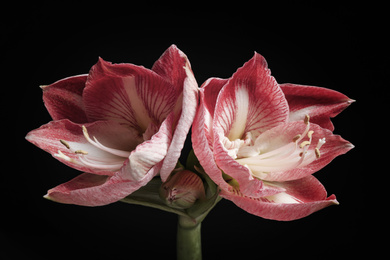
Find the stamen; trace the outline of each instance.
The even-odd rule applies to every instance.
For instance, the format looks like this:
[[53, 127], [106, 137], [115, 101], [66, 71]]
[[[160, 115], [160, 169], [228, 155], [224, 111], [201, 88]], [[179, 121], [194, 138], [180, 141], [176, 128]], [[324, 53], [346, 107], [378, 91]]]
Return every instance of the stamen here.
[[301, 135], [299, 134], [295, 136], [292, 140], [292, 142], [295, 142], [301, 138]]
[[77, 154], [81, 154], [86, 155], [89, 153], [87, 151], [81, 150], [77, 150], [73, 153]]
[[61, 139], [59, 140], [61, 143], [62, 144], [68, 149], [70, 149], [70, 146], [68, 142], [64, 140]]
[[54, 156], [58, 157], [65, 160], [69, 162], [75, 163], [76, 161], [68, 156], [67, 156], [64, 154], [63, 154], [59, 149], [57, 154], [54, 154]]
[[84, 136], [90, 144], [104, 151], [112, 154], [117, 156], [126, 158], [130, 156], [130, 152], [117, 149], [110, 148], [105, 146], [98, 141], [93, 135], [93, 138], [94, 140], [91, 139], [85, 126], [83, 124], [82, 128]]
[[306, 146], [306, 145], [310, 145], [312, 143], [309, 141], [305, 141], [300, 144], [300, 148], [302, 148]]
[[320, 154], [321, 156], [319, 149], [317, 148], [315, 148], [315, 154], [317, 159], [320, 158]]
[[310, 120], [310, 117], [307, 113], [305, 116], [304, 123], [307, 125], [308, 124]]
[[312, 136], [312, 133], [313, 135], [314, 131], [310, 130], [307, 135], [308, 135], [308, 136], [311, 140]]

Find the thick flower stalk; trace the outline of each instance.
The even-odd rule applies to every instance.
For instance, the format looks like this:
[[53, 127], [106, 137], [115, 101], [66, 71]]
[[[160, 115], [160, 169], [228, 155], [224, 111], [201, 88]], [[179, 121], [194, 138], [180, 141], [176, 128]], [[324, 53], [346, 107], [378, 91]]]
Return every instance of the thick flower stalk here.
[[271, 75], [264, 58], [257, 53], [229, 79], [210, 78], [202, 86], [200, 92], [201, 103], [193, 124], [192, 137], [194, 151], [205, 171], [221, 190], [220, 196], [230, 200], [248, 212], [265, 218], [277, 220], [291, 220], [304, 217], [329, 205], [338, 204], [335, 195], [328, 196], [325, 189], [312, 174], [325, 166], [338, 155], [345, 153], [354, 146], [332, 132], [333, 126], [329, 118], [335, 116], [350, 104], [353, 100], [338, 92], [318, 87], [289, 84], [278, 84]]
[[27, 134], [26, 139], [54, 156], [58, 160], [71, 167], [84, 172], [75, 178], [48, 191], [46, 198], [59, 202], [90, 206], [105, 205], [122, 199], [145, 185], [154, 177], [159, 174], [164, 182], [175, 167], [194, 117], [198, 101], [198, 89], [187, 56], [173, 45], [155, 62], [151, 70], [131, 64], [113, 64], [100, 59], [91, 69], [88, 75], [75, 76], [61, 80], [47, 86], [42, 86], [45, 105], [53, 121]]

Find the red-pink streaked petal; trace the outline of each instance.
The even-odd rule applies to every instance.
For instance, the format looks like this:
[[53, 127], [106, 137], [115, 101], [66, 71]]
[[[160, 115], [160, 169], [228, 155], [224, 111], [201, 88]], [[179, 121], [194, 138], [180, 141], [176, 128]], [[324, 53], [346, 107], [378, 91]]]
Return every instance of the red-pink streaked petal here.
[[214, 117], [215, 124], [223, 129], [225, 135], [232, 141], [236, 139], [242, 138], [244, 133], [253, 131], [260, 133], [278, 125], [278, 124], [287, 122], [288, 118], [288, 105], [283, 93], [276, 81], [271, 75], [264, 58], [260, 54], [255, 53], [254, 57], [237, 70], [237, 71], [228, 82], [221, 90], [218, 96]]
[[54, 120], [68, 119], [76, 123], [84, 123], [88, 122], [86, 116], [82, 99], [82, 94], [87, 79], [87, 75], [80, 75], [66, 78], [58, 81], [50, 85], [45, 86], [41, 86], [43, 93], [43, 99], [46, 107], [49, 113]]
[[99, 59], [98, 63], [91, 68], [83, 95], [83, 98], [88, 119], [92, 121], [101, 120], [110, 120], [123, 124], [138, 130], [140, 134], [144, 133], [151, 123], [158, 124], [162, 122], [175, 106], [178, 95], [177, 91], [165, 80], [160, 76], [152, 71], [140, 66], [136, 66], [131, 64], [112, 64], [101, 59]]
[[142, 180], [145, 176], [154, 166], [158, 164], [162, 166], [162, 161], [167, 154], [168, 149], [172, 139], [173, 126], [175, 119], [173, 114], [170, 114], [166, 120], [162, 123], [160, 128], [158, 132], [150, 139], [137, 146], [137, 147], [130, 155], [129, 159], [121, 170], [123, 178], [128, 180], [137, 181]]
[[187, 135], [192, 124], [194, 119], [198, 104], [198, 86], [193, 74], [189, 67], [182, 68], [186, 71], [186, 77], [183, 84], [182, 105], [182, 109], [180, 117], [175, 129], [172, 140], [162, 166], [160, 173], [162, 181], [165, 182], [168, 177], [175, 167], [179, 158], [186, 139]]
[[208, 140], [209, 138], [209, 130], [207, 122], [207, 118], [210, 119], [210, 115], [206, 116], [209, 113], [205, 107], [204, 97], [205, 99], [204, 89], [200, 89], [200, 97], [201, 101], [196, 114], [192, 127], [192, 135], [191, 137], [193, 150], [201, 165], [207, 174], [220, 188], [229, 191], [233, 188], [223, 179], [222, 172], [218, 167], [215, 162], [212, 147]]
[[214, 78], [209, 78], [207, 81], [202, 84], [201, 89], [202, 89], [204, 93], [203, 100], [200, 102], [203, 102], [205, 107], [210, 115], [213, 117], [214, 116], [214, 112], [217, 101], [218, 96], [220, 91], [224, 85], [228, 82], [228, 79]]
[[[308, 149], [308, 153], [313, 153], [319, 140], [320, 139], [325, 138], [325, 144], [320, 149], [320, 158], [316, 159], [311, 163], [302, 167], [297, 167], [290, 170], [278, 172], [270, 172], [262, 177], [263, 180], [272, 181], [286, 181], [299, 179], [308, 176], [321, 169], [331, 162], [334, 158], [347, 152], [354, 147], [352, 144], [342, 138], [338, 135], [334, 135], [330, 130], [321, 127], [315, 124], [310, 124], [310, 130], [314, 131], [311, 144]], [[293, 122], [283, 125], [281, 125], [266, 132], [261, 135], [256, 142], [261, 143], [261, 152], [267, 152], [273, 149], [280, 147], [283, 143], [292, 142], [292, 140], [298, 133], [302, 133], [306, 127], [306, 124], [302, 122]]]
[[287, 83], [285, 84], [281, 84], [280, 86], [284, 93], [289, 105], [290, 111], [290, 115], [289, 122], [303, 120], [306, 114], [310, 115], [312, 122], [317, 124], [332, 131], [335, 129], [330, 119], [336, 116], [354, 101], [343, 94], [334, 90], [320, 87], [301, 85]]
[[[184, 68], [185, 67], [191, 70], [190, 62], [185, 54], [174, 45], [171, 45], [161, 56], [153, 65], [152, 70], [163, 78], [168, 82], [180, 93], [183, 91], [184, 80], [188, 77], [188, 74]], [[190, 73], [192, 74], [192, 70]]]
[[[203, 129], [201, 134], [206, 136], [208, 144], [209, 144], [209, 148], [213, 151], [213, 120], [215, 107], [217, 98], [219, 93], [223, 86], [227, 83], [228, 79], [211, 78], [202, 84], [200, 91], [200, 103], [203, 108], [202, 109], [203, 118], [200, 118], [204, 125], [204, 129]], [[198, 139], [193, 135], [194, 139], [192, 140]]]
[[230, 193], [223, 190], [220, 194], [223, 198], [231, 200], [234, 203], [239, 207], [252, 214], [268, 219], [285, 221], [289, 221], [305, 217], [319, 210], [331, 205], [337, 205], [338, 203], [334, 195], [327, 197], [325, 188], [322, 185], [314, 176], [308, 176], [298, 180], [279, 183], [270, 183], [267, 185], [277, 185], [284, 188], [285, 192], [267, 197], [257, 198], [253, 198], [246, 196], [238, 192]]
[[[53, 121], [32, 131], [27, 134], [26, 139], [40, 148], [50, 153], [57, 159], [69, 166], [78, 170], [101, 175], [113, 175], [113, 171], [93, 169], [77, 162], [79, 156], [73, 151], [82, 150], [88, 152], [88, 156], [93, 156], [99, 158], [106, 159], [113, 156], [95, 147], [87, 141], [83, 133], [81, 124], [76, 124], [66, 119], [63, 120]], [[96, 137], [99, 142], [110, 148], [127, 151], [132, 151], [141, 141], [139, 137], [130, 129], [114, 122], [102, 121], [92, 123], [84, 124], [88, 131], [90, 137]], [[59, 150], [66, 156], [72, 159], [70, 161], [54, 155], [58, 155]], [[69, 144], [71, 149], [67, 148], [60, 140], [64, 141]]]
[[84, 173], [71, 180], [48, 191], [48, 194], [44, 197], [57, 202], [68, 204], [73, 204], [85, 206], [100, 206], [112, 203], [124, 198], [148, 183], [158, 172], [153, 167], [145, 176], [142, 180], [136, 182], [122, 179], [119, 172], [112, 177], [92, 174], [88, 173]]
[[265, 196], [265, 191], [268, 195], [268, 191], [263, 190], [263, 182], [257, 178], [253, 178], [252, 174], [248, 168], [240, 164], [228, 154], [221, 141], [220, 138], [223, 135], [214, 132], [214, 155], [215, 161], [219, 168], [225, 172], [228, 175], [233, 178], [239, 183], [240, 191], [247, 196], [256, 197]]

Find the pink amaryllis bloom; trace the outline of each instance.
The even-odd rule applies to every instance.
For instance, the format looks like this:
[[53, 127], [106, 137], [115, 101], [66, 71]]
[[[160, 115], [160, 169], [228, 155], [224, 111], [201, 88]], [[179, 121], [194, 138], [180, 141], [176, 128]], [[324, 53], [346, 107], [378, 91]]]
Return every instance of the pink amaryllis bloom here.
[[26, 139], [54, 156], [58, 160], [71, 167], [84, 172], [75, 178], [48, 191], [46, 197], [57, 202], [91, 206], [105, 205], [122, 199], [146, 184], [159, 173], [163, 181], [167, 179], [177, 162], [186, 137], [196, 112], [198, 97], [198, 89], [187, 56], [172, 44], [155, 63], [151, 70], [131, 64], [113, 64], [100, 59], [91, 69], [88, 75], [83, 75], [66, 78], [47, 86], [43, 86], [43, 99], [53, 121], [27, 134]]
[[209, 78], [202, 86], [200, 92], [200, 105], [194, 120], [192, 131], [192, 140], [195, 153], [205, 171], [221, 190], [220, 196], [230, 200], [248, 212], [264, 218], [278, 220], [291, 220], [304, 217], [327, 206], [338, 203], [334, 194], [328, 197], [325, 188], [312, 174], [322, 168], [337, 156], [345, 153], [354, 146], [334, 133], [330, 117], [336, 116], [353, 101], [343, 94], [326, 88], [289, 84], [278, 84], [270, 74], [266, 61], [261, 55], [255, 53], [254, 57], [237, 70], [230, 79]]

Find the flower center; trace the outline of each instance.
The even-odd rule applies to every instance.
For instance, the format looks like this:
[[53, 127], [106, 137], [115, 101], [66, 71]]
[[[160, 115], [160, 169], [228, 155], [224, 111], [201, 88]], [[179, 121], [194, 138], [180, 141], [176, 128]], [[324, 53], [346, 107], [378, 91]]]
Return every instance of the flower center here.
[[76, 158], [72, 158], [59, 151], [54, 155], [67, 161], [91, 168], [95, 170], [104, 170], [115, 171], [119, 170], [122, 166], [125, 160], [130, 156], [130, 152], [112, 148], [105, 146], [98, 141], [96, 137], [92, 136], [93, 140], [91, 139], [85, 126], [82, 126], [83, 135], [89, 144], [80, 143], [74, 142], [70, 142], [60, 139], [59, 141], [71, 152], [76, 155]]
[[[291, 141], [273, 150], [262, 153], [259, 146], [262, 145], [255, 142], [247, 141], [244, 140], [230, 152], [232, 157], [236, 159], [236, 161], [250, 169], [254, 177], [260, 178], [264, 178], [264, 176], [271, 172], [285, 171], [305, 166], [317, 159], [321, 157], [320, 149], [325, 142], [325, 138], [320, 138], [315, 148], [311, 147], [312, 143], [312, 138], [314, 131], [310, 130], [310, 123], [309, 121], [310, 117], [306, 114], [304, 121], [306, 127], [303, 132], [293, 137]], [[237, 139], [235, 142], [238, 143]], [[228, 150], [230, 149], [225, 146]]]

